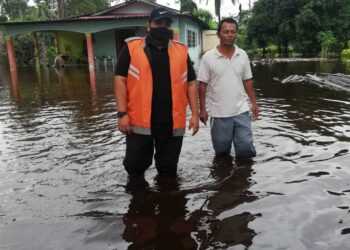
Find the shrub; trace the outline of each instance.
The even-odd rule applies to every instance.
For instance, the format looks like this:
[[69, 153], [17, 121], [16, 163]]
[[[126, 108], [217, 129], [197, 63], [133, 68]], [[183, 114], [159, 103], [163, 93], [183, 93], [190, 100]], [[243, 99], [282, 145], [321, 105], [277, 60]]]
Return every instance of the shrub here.
[[347, 50], [343, 50], [341, 53], [341, 56], [342, 60], [346, 60], [346, 61], [350, 60], [350, 49], [345, 49]]

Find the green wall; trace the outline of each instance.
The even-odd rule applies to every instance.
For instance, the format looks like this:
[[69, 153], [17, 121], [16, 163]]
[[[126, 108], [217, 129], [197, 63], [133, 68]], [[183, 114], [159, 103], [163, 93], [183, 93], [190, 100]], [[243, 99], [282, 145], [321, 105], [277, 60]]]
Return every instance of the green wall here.
[[107, 30], [109, 31], [104, 31], [93, 34], [93, 38], [94, 54], [97, 58], [102, 58], [103, 56], [107, 57], [110, 56], [116, 59], [116, 47], [115, 30]]
[[63, 54], [69, 55], [69, 64], [77, 64], [81, 63], [82, 59], [87, 57], [87, 53], [85, 48], [85, 52], [83, 51], [85, 46], [84, 47], [85, 39], [85, 34], [73, 32], [58, 31], [60, 32], [57, 32], [57, 38], [59, 50], [60, 53]]

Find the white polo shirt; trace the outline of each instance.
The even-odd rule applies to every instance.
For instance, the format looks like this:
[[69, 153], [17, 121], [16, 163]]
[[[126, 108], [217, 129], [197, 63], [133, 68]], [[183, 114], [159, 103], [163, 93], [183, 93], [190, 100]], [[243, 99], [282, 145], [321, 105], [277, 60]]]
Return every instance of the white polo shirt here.
[[208, 84], [208, 94], [209, 114], [213, 117], [231, 117], [245, 112], [250, 110], [249, 105], [248, 98], [243, 85], [243, 80], [247, 80], [252, 78], [252, 74], [249, 59], [247, 53], [234, 44], [235, 48], [234, 56], [230, 59], [221, 54], [216, 47], [204, 54], [204, 55], [201, 61], [198, 73], [198, 80]]

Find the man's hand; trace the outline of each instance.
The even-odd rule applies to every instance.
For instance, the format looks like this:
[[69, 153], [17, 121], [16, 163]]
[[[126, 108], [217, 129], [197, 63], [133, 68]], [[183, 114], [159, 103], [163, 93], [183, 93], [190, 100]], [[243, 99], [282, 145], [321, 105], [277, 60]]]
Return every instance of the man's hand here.
[[192, 116], [189, 122], [189, 126], [188, 129], [192, 129], [192, 136], [196, 134], [198, 132], [199, 128], [199, 121], [197, 116]]
[[257, 104], [256, 103], [251, 106], [251, 111], [253, 116], [253, 120], [258, 120], [259, 118], [259, 108]]
[[124, 134], [131, 134], [132, 130], [129, 125], [129, 118], [127, 114], [122, 117], [123, 118], [118, 118], [118, 127], [119, 131], [123, 133]]
[[208, 120], [208, 114], [206, 110], [204, 109], [205, 110], [200, 110], [200, 120], [205, 126]]

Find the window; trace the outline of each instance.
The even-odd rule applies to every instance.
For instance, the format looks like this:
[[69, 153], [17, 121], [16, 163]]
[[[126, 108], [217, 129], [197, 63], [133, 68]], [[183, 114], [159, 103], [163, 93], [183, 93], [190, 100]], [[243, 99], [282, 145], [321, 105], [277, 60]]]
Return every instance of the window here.
[[187, 30], [187, 46], [190, 47], [196, 47], [197, 43], [197, 34], [196, 32], [191, 30]]

